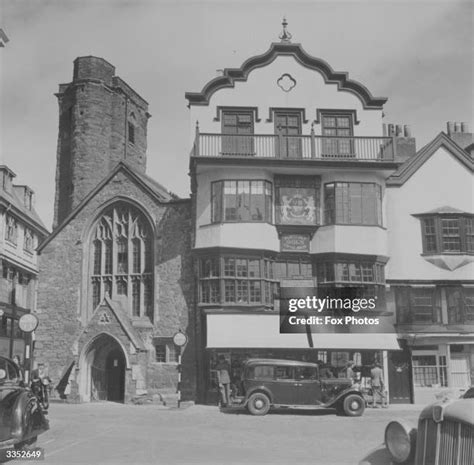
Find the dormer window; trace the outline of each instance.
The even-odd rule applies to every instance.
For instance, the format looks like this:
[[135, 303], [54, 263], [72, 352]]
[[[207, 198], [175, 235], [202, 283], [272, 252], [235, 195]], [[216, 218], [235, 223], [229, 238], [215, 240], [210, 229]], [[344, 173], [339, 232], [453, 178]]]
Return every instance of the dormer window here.
[[467, 214], [463, 215], [442, 214], [424, 215], [420, 217], [422, 232], [423, 254], [474, 254], [474, 215]]

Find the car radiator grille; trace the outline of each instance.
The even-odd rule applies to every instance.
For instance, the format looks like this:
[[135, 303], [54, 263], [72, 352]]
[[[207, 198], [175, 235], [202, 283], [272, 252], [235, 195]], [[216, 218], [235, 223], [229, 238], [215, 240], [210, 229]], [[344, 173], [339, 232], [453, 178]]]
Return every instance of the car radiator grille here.
[[474, 465], [474, 427], [466, 424], [450, 421], [443, 421], [437, 424], [431, 419], [420, 420], [417, 437], [417, 449], [415, 465]]

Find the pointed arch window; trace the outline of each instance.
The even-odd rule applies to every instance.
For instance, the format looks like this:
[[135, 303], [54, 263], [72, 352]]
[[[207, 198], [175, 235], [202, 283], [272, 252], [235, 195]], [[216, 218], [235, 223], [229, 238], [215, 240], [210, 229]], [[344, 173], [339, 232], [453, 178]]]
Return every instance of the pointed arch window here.
[[138, 209], [132, 206], [120, 204], [115, 204], [107, 209], [96, 224], [92, 237], [91, 267], [92, 305], [94, 309], [106, 295], [112, 298], [119, 296], [126, 299], [130, 315], [136, 317], [148, 316], [151, 320], [153, 316], [153, 275], [152, 230], [148, 221]]

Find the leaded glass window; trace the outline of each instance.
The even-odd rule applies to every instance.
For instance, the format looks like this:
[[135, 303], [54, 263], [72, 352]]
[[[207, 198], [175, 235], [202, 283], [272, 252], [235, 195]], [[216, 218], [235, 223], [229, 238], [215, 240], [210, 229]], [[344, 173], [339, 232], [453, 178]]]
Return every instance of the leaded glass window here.
[[153, 316], [153, 292], [152, 265], [153, 261], [152, 248], [152, 230], [147, 220], [139, 210], [132, 206], [120, 204], [116, 204], [106, 210], [96, 225], [92, 237], [91, 260], [92, 305], [94, 309], [103, 299], [107, 295], [112, 298], [119, 296], [127, 301], [130, 314], [136, 317]]

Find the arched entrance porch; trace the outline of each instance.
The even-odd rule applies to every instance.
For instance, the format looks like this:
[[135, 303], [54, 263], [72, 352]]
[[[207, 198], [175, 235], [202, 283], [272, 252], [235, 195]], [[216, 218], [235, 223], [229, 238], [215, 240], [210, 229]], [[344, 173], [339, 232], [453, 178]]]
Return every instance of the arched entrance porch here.
[[106, 333], [102, 333], [93, 339], [84, 347], [80, 360], [80, 369], [79, 392], [81, 400], [86, 402], [93, 401], [103, 401], [124, 402], [125, 384], [125, 371], [127, 363], [126, 356], [120, 343], [112, 336]]

